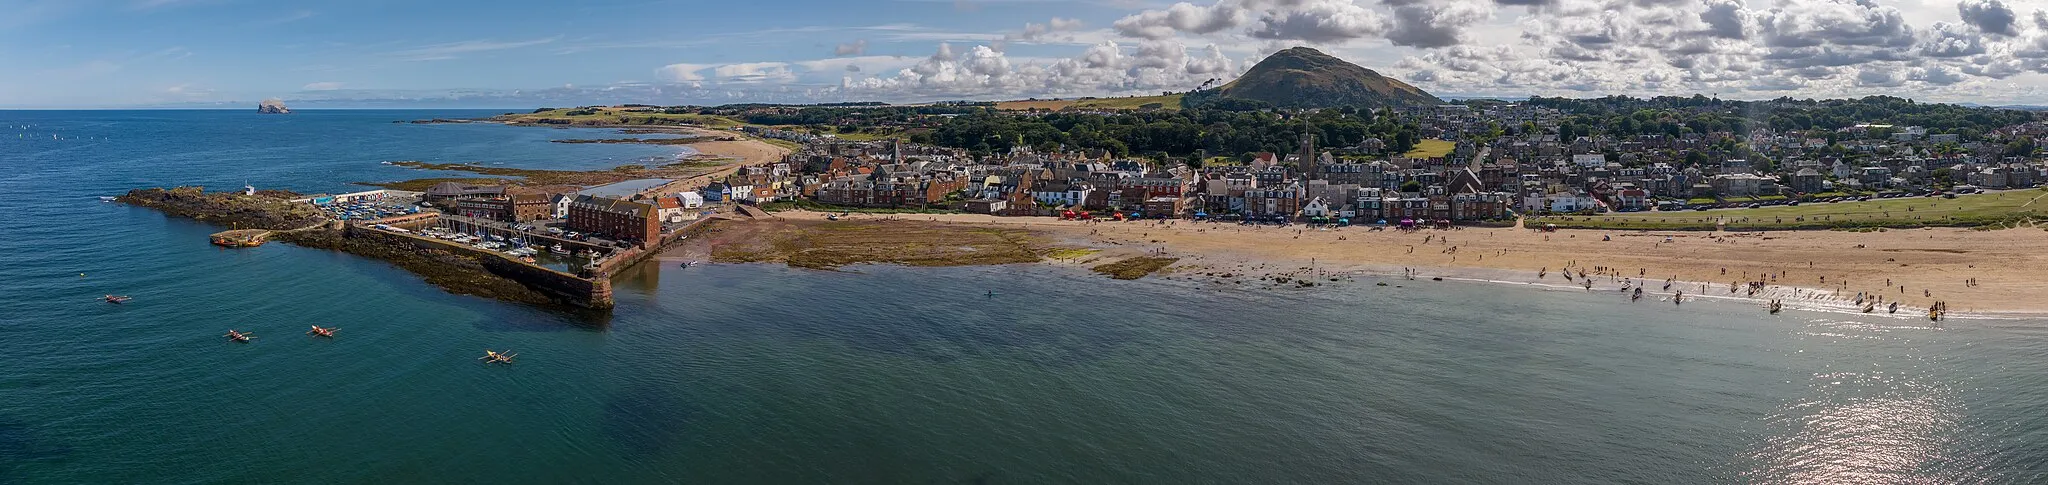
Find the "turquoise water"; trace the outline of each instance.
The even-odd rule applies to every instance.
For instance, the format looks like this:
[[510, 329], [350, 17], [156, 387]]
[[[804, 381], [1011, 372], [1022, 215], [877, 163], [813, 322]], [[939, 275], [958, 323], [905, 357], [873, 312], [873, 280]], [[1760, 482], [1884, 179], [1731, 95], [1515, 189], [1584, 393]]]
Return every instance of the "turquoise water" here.
[[[283, 117], [208, 111], [0, 112], [0, 139], [0, 300], [0, 483], [436, 482], [597, 483], [2029, 483], [2048, 478], [2048, 320], [1953, 320], [1935, 328], [1919, 320], [1795, 312], [1774, 316], [1737, 303], [1631, 304], [1610, 294], [1429, 281], [1361, 281], [1307, 290], [1247, 291], [1168, 281], [1117, 281], [1050, 267], [872, 268], [833, 274], [757, 265], [644, 266], [617, 281], [618, 312], [602, 321], [444, 293], [378, 261], [278, 244], [228, 251], [204, 244], [211, 227], [95, 200], [132, 186], [198, 184], [341, 192], [349, 181], [405, 179], [421, 173], [376, 163], [389, 160], [476, 161], [526, 167], [600, 167], [677, 154], [673, 147], [546, 143], [548, 139], [608, 136], [606, 132], [471, 125], [408, 125], [388, 121], [490, 114], [441, 111], [310, 111]], [[474, 361], [484, 348], [518, 350], [519, 364], [487, 367]], [[256, 343], [232, 346], [219, 337], [228, 327], [256, 332]], [[340, 327], [338, 340], [302, 336], [307, 324]], [[126, 306], [94, 301], [108, 292], [137, 298]]]

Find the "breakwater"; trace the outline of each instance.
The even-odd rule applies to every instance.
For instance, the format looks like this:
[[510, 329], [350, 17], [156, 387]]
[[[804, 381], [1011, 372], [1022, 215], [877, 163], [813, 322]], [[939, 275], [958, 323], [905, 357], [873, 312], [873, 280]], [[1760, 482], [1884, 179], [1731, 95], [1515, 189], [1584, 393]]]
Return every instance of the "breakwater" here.
[[[533, 293], [543, 297], [546, 302], [596, 310], [607, 310], [613, 307], [611, 284], [607, 275], [600, 274], [587, 277], [562, 272], [517, 260], [505, 254], [432, 238], [380, 230], [361, 224], [350, 224], [340, 233], [343, 239], [359, 243], [336, 248], [344, 250], [357, 246], [378, 247], [405, 250], [421, 255], [445, 255], [445, 257], [430, 257], [427, 265], [401, 264], [399, 265], [427, 277], [429, 281], [455, 292], [518, 300], [531, 302]], [[501, 285], [491, 284], [479, 285], [471, 278], [437, 281], [437, 275], [451, 270], [473, 273], [478, 271], [519, 285], [528, 291], [506, 291]], [[391, 250], [367, 253], [349, 252], [390, 260]], [[448, 283], [460, 283], [452, 287]]]

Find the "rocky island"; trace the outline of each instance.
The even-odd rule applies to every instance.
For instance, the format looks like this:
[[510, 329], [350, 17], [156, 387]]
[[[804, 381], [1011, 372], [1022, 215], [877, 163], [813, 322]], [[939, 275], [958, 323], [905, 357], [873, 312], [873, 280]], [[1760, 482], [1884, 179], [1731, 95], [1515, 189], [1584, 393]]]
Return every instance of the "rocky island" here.
[[273, 98], [263, 100], [259, 103], [258, 114], [289, 114], [290, 110], [284, 105], [281, 99]]

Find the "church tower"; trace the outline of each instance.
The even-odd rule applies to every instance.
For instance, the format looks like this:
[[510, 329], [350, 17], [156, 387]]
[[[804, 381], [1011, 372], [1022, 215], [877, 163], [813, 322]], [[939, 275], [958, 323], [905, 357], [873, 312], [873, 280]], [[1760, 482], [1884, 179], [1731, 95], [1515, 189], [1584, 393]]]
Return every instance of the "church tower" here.
[[1297, 169], [1305, 179], [1313, 179], [1320, 178], [1319, 163], [1315, 153], [1314, 136], [1305, 128], [1300, 137], [1300, 145], [1297, 163]]

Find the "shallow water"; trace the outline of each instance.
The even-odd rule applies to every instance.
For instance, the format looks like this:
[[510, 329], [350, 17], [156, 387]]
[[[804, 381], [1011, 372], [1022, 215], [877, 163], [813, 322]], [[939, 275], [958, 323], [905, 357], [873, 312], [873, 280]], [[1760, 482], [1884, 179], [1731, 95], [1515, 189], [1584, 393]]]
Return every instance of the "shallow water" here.
[[[1179, 281], [1115, 281], [1072, 269], [1032, 266], [927, 269], [865, 266], [841, 274], [756, 265], [645, 265], [617, 281], [618, 312], [601, 321], [444, 293], [378, 261], [278, 244], [237, 251], [206, 246], [211, 227], [93, 199], [133, 186], [199, 184], [345, 192], [349, 181], [410, 178], [421, 172], [377, 164], [383, 160], [480, 161], [527, 167], [599, 167], [676, 154], [674, 147], [546, 143], [548, 139], [608, 136], [604, 131], [387, 123], [488, 112], [308, 112], [275, 118], [232, 112], [0, 112], [0, 128], [36, 124], [43, 138], [1, 136], [0, 221], [15, 232], [0, 245], [0, 483], [272, 482], [1103, 483], [2027, 483], [2048, 480], [2048, 321], [1927, 321], [1793, 311], [1774, 316], [1740, 303], [1632, 304], [1613, 294], [1456, 282], [1363, 279], [1311, 289], [1254, 292]], [[473, 360], [486, 348], [518, 350], [519, 364], [487, 367]], [[257, 342], [235, 346], [218, 337], [228, 327], [256, 332]], [[340, 327], [338, 340], [317, 340], [301, 334], [308, 324]], [[107, 292], [135, 296], [128, 306], [93, 301]]]

